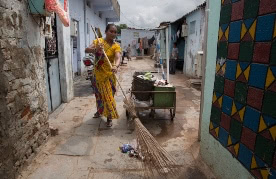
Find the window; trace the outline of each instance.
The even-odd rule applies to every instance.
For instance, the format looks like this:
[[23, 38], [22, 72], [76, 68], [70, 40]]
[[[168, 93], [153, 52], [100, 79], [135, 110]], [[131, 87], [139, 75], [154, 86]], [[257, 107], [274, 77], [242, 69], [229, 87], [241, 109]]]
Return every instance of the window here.
[[189, 34], [194, 34], [195, 33], [195, 29], [196, 21], [191, 21], [193, 22], [190, 22], [189, 30]]
[[133, 37], [135, 38], [139, 38], [139, 32], [133, 32]]
[[90, 8], [91, 8], [91, 4], [88, 0], [87, 2], [87, 6]]

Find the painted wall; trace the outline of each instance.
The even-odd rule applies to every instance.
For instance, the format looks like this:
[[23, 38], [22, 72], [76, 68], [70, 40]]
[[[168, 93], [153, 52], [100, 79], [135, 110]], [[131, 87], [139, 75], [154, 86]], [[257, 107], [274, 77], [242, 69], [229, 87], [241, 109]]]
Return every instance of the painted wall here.
[[170, 54], [172, 53], [173, 45], [176, 41], [177, 42], [177, 46], [179, 53], [178, 55], [180, 60], [184, 60], [184, 55], [185, 41], [183, 37], [182, 37], [177, 40], [177, 38], [175, 38], [176, 33], [177, 35], [177, 31], [178, 27], [182, 24], [178, 23], [174, 23], [172, 24], [171, 25], [171, 37], [170, 50]]
[[[91, 28], [91, 24], [95, 27], [100, 28], [102, 34], [104, 37], [104, 32], [107, 24], [105, 16], [99, 17], [99, 12], [96, 12], [93, 7], [93, 3], [90, 3], [90, 7], [88, 7], [84, 0], [78, 1], [74, 0], [70, 0], [69, 9], [70, 7], [70, 17], [78, 21], [79, 23], [79, 34], [78, 38], [79, 38], [78, 58], [82, 60], [85, 55], [85, 48], [89, 46], [95, 38], [94, 34]], [[81, 73], [85, 72], [85, 67], [83, 63], [82, 62], [80, 63], [81, 67]], [[84, 3], [86, 7], [86, 15], [84, 13]], [[84, 21], [85, 17], [86, 16], [86, 22]]]
[[[188, 76], [193, 76], [197, 75], [195, 73], [196, 67], [195, 65], [198, 51], [202, 51], [203, 39], [204, 29], [202, 28], [204, 25], [204, 18], [205, 13], [204, 9], [199, 9], [186, 16], [186, 23], [188, 24], [189, 30], [188, 37], [186, 38], [185, 45], [186, 49], [185, 47], [184, 68], [184, 73]], [[191, 27], [190, 23], [192, 22], [195, 21], [195, 29], [194, 33], [191, 34], [190, 31]]]
[[121, 46], [124, 51], [130, 43], [131, 47], [131, 55], [133, 56], [137, 56], [136, 45], [135, 45], [138, 40], [138, 38], [142, 38], [147, 37], [149, 39], [151, 39], [155, 34], [155, 32], [153, 31], [145, 30], [127, 29], [122, 29], [121, 32]]
[[[276, 35], [275, 22], [275, 1], [233, 1], [235, 2], [215, 0], [217, 1], [209, 1], [210, 5], [208, 31], [207, 51], [205, 81], [203, 95], [203, 103], [201, 139], [201, 153], [204, 159], [213, 169], [216, 174], [222, 178], [265, 178], [276, 178], [275, 165], [275, 147], [276, 119], [275, 108], [276, 104], [275, 75], [275, 39]], [[219, 42], [213, 40], [219, 38]], [[218, 19], [220, 12], [221, 7], [221, 15]]]
[[161, 54], [160, 55], [161, 59], [166, 59], [166, 29], [162, 29], [161, 31], [160, 29], [160, 50]]
[[[75, 20], [78, 21], [78, 42], [77, 46], [78, 45], [76, 58], [80, 60], [81, 58], [82, 60], [85, 55], [85, 33], [84, 11], [84, 0], [79, 1], [73, 0], [69, 0], [69, 6], [70, 14], [70, 18]], [[81, 66], [83, 72], [83, 67], [84, 69], [82, 62], [78, 62], [77, 68]], [[72, 58], [72, 60], [76, 60], [74, 59]], [[73, 50], [72, 48], [71, 50]], [[74, 64], [76, 64], [75, 62]]]
[[58, 46], [59, 61], [60, 79], [60, 88], [61, 92], [62, 102], [68, 103], [69, 102], [74, 98], [73, 81], [72, 65], [71, 50], [71, 46], [70, 41], [71, 43], [70, 34], [70, 27], [64, 27], [59, 18], [57, 18], [57, 26]]
[[87, 9], [86, 13], [87, 12], [86, 16], [87, 22], [89, 26], [86, 36], [87, 41], [87, 45], [90, 45], [95, 38], [94, 34], [91, 28], [91, 24], [95, 27], [100, 28], [102, 35], [105, 36], [105, 29], [107, 24], [105, 16], [99, 17], [99, 12], [96, 12], [93, 7], [93, 5], [91, 2], [91, 7], [90, 9], [87, 5], [86, 7]]

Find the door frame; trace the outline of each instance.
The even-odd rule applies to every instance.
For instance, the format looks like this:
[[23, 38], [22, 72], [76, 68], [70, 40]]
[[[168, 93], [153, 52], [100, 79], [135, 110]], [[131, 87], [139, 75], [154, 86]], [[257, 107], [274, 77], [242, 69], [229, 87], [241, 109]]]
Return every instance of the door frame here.
[[[45, 70], [46, 85], [45, 83], [47, 90], [47, 100], [51, 100], [49, 101], [48, 102], [48, 111], [49, 113], [53, 112], [56, 108], [54, 109], [53, 105], [53, 101], [51, 92], [52, 90], [50, 74], [50, 68], [51, 66], [50, 61], [53, 59], [58, 59], [58, 70], [59, 68], [59, 60], [58, 45], [58, 41], [57, 22], [56, 15], [55, 15], [51, 17], [52, 23], [51, 21], [52, 27], [52, 38], [50, 39], [45, 38], [45, 48], [44, 52], [45, 54], [46, 72]], [[61, 94], [60, 75], [59, 73], [59, 86], [60, 96]], [[60, 74], [60, 69], [59, 72]]]

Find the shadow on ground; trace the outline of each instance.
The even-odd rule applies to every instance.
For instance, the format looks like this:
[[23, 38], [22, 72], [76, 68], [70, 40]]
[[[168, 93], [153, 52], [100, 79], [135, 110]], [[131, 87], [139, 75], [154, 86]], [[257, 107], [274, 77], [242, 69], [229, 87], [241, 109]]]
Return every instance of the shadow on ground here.
[[85, 78], [83, 77], [78, 77], [78, 78], [74, 80], [74, 96], [77, 97], [87, 97], [92, 96], [90, 95], [94, 94], [94, 92], [92, 88], [90, 80], [85, 80]]

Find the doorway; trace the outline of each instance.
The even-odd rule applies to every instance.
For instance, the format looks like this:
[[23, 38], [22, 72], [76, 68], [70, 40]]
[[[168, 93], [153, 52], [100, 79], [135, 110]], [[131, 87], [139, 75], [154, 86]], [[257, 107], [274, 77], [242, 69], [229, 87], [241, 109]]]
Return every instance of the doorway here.
[[53, 111], [58, 108], [61, 104], [61, 96], [60, 73], [59, 66], [58, 49], [57, 34], [56, 17], [52, 17], [51, 19], [52, 31], [52, 37], [50, 38], [46, 38], [45, 41], [45, 61], [46, 59], [45, 67], [46, 87], [47, 92], [48, 104], [48, 111], [49, 113]]

